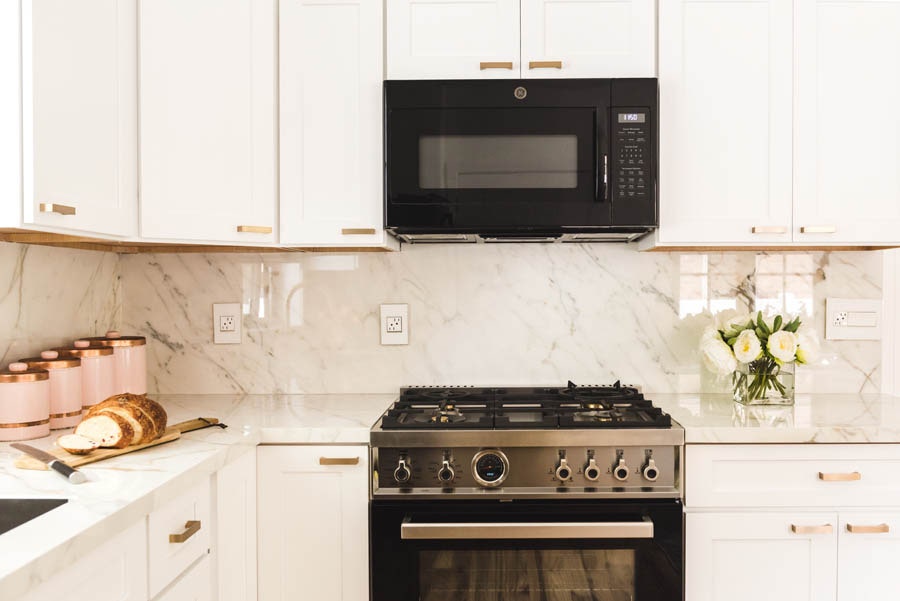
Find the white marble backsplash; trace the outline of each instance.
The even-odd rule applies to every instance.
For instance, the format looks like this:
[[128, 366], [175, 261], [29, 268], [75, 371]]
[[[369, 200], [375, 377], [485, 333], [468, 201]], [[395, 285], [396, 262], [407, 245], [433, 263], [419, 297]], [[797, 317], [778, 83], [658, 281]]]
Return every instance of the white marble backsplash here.
[[[711, 311], [758, 308], [804, 314], [824, 343], [818, 364], [798, 368], [798, 390], [805, 392], [875, 392], [880, 388], [880, 342], [824, 342], [824, 305], [826, 296], [881, 298], [882, 260], [881, 252], [825, 252], [770, 254], [739, 252], [718, 254], [640, 253], [623, 245], [512, 245], [408, 246], [400, 253], [270, 254], [148, 254], [120, 257], [125, 331], [148, 336], [149, 388], [159, 393], [304, 393], [395, 392], [400, 385], [514, 385], [610, 382], [615, 377], [657, 393], [721, 390], [724, 383], [702, 373], [695, 346]], [[379, 303], [409, 303], [410, 343], [407, 347], [379, 345]], [[215, 345], [211, 342], [213, 302], [243, 303], [243, 342], [239, 345]]]
[[21, 358], [34, 356], [43, 350], [70, 343], [79, 337], [101, 335], [122, 321], [122, 303], [117, 255], [113, 253], [17, 244], [0, 242], [0, 368]]

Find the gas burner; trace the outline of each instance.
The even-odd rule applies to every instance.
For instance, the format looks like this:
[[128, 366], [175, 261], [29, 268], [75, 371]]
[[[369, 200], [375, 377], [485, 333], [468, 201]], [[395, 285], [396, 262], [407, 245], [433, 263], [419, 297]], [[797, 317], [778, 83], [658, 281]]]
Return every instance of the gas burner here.
[[462, 414], [455, 404], [442, 401], [439, 407], [432, 409], [414, 417], [413, 420], [419, 423], [427, 423], [438, 424], [457, 423], [466, 421], [466, 416]]
[[[579, 387], [569, 380], [567, 388], [557, 391], [560, 395], [578, 400], [591, 401], [599, 401], [599, 403], [583, 404], [586, 409], [600, 408], [604, 409], [623, 403], [622, 407], [631, 406], [626, 402], [630, 399], [639, 399], [643, 398], [636, 388], [621, 385], [621, 381], [617, 381], [611, 386], [591, 386]], [[613, 401], [617, 404], [606, 403], [602, 401]]]

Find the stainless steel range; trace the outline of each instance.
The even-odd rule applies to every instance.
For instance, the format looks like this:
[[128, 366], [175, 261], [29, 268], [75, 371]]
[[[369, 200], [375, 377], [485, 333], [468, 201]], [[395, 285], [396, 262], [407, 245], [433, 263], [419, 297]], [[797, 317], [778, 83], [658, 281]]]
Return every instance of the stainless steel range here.
[[444, 388], [408, 387], [371, 430], [373, 464], [372, 499], [372, 601], [512, 600], [577, 599], [629, 599], [647, 601], [682, 599], [683, 544], [680, 470], [684, 437], [682, 428], [632, 386], [577, 386], [570, 382], [564, 387], [500, 388], [450, 387]]

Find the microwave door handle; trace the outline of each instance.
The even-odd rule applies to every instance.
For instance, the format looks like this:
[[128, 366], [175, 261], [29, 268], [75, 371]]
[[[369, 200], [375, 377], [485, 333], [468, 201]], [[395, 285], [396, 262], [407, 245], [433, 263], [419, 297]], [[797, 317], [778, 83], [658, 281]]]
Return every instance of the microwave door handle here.
[[518, 539], [652, 539], [654, 535], [654, 525], [649, 517], [644, 517], [642, 521], [632, 522], [591, 522], [529, 523], [413, 523], [405, 520], [401, 525], [401, 540], [477, 540]]

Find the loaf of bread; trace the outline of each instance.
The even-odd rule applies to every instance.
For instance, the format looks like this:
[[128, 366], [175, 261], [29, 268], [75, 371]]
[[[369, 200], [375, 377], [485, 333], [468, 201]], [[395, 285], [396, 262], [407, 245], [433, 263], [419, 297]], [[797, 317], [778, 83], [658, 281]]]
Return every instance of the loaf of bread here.
[[74, 434], [60, 437], [57, 441], [58, 446], [73, 454], [87, 454], [96, 447], [121, 448], [134, 444], [143, 444], [161, 437], [165, 432], [167, 424], [167, 414], [160, 404], [144, 396], [125, 393], [111, 397], [92, 407], [75, 429]]

